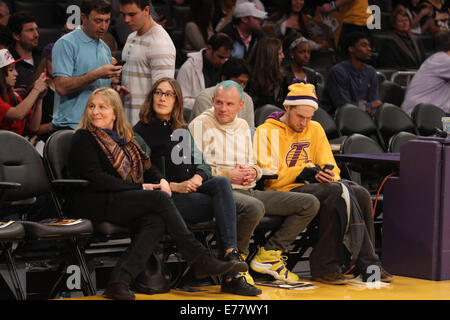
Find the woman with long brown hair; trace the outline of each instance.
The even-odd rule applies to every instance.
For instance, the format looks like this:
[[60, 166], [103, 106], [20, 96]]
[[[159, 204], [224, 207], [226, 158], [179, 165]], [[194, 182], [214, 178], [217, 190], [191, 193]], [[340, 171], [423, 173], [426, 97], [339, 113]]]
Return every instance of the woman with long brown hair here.
[[90, 219], [95, 226], [104, 221], [133, 229], [135, 233], [129, 246], [119, 259], [111, 274], [105, 293], [108, 298], [132, 300], [136, 297], [130, 290], [131, 284], [137, 292], [148, 293], [140, 275], [145, 273], [146, 263], [157, 248], [166, 227], [178, 250], [192, 267], [197, 277], [205, 277], [211, 275], [217, 275], [234, 270], [240, 270], [239, 265], [231, 261], [221, 261], [210, 255], [187, 227], [171, 198], [172, 193], [168, 184], [155, 167], [151, 167], [151, 161], [135, 140], [131, 126], [125, 118], [119, 94], [111, 88], [101, 88], [95, 90], [89, 98], [78, 128], [74, 134], [69, 155], [68, 168], [72, 177], [89, 180], [88, 188], [76, 191], [68, 200], [67, 209], [69, 214]]
[[253, 100], [255, 109], [267, 104], [274, 105], [283, 108], [284, 95], [281, 89], [281, 85], [283, 80], [283, 72], [281, 66], [284, 56], [281, 39], [271, 37], [265, 37], [259, 41], [254, 55], [249, 62], [252, 70], [249, 81], [248, 88], [248, 92]]
[[[184, 219], [189, 222], [195, 222], [208, 221], [215, 217], [221, 244], [224, 252], [224, 259], [239, 262], [246, 266], [238, 251], [236, 207], [232, 193], [230, 179], [223, 177], [212, 177], [210, 167], [204, 162], [200, 151], [196, 150], [193, 140], [183, 120], [183, 99], [180, 86], [176, 80], [171, 78], [161, 78], [154, 85], [150, 91], [140, 113], [140, 120], [134, 127], [134, 131], [141, 136], [151, 150], [151, 160], [160, 170], [169, 182], [174, 202]], [[225, 274], [221, 290], [225, 292], [249, 296], [258, 295], [262, 291], [247, 282], [245, 276], [234, 273]]]

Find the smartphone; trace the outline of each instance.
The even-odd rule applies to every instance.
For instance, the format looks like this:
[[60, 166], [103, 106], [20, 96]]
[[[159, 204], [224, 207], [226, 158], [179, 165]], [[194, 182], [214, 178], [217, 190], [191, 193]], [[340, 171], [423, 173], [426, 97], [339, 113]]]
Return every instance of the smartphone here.
[[124, 60], [120, 61], [115, 65], [118, 66], [123, 66], [126, 62], [127, 61], [122, 61]]
[[330, 164], [326, 164], [322, 169], [322, 171], [325, 171], [325, 169], [333, 170], [334, 169], [334, 165]]

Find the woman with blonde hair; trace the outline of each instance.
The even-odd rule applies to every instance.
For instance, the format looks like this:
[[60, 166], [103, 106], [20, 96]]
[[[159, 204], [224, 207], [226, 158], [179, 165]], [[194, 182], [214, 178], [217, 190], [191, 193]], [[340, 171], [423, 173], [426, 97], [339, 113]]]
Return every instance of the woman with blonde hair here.
[[[183, 98], [180, 86], [176, 80], [171, 78], [161, 78], [152, 87], [140, 112], [140, 120], [134, 127], [134, 131], [141, 136], [151, 150], [151, 160], [157, 166], [169, 182], [174, 202], [184, 219], [189, 222], [197, 222], [208, 221], [215, 218], [219, 236], [225, 260], [234, 261], [242, 265], [244, 271], [249, 268], [240, 256], [237, 229], [236, 205], [234, 201], [230, 180], [224, 177], [212, 177], [211, 168], [205, 163], [200, 151], [198, 151], [183, 119]], [[246, 274], [229, 273], [225, 275], [221, 288], [222, 292], [250, 296], [259, 295], [262, 291], [246, 281]], [[241, 217], [240, 226], [243, 232], [247, 232], [243, 226], [244, 220], [249, 218]]]
[[236, 269], [236, 263], [229, 261], [225, 262], [212, 257], [187, 227], [171, 198], [171, 191], [168, 183], [151, 163], [149, 158], [133, 137], [133, 130], [124, 115], [122, 103], [119, 94], [111, 88], [98, 88], [90, 96], [78, 127], [74, 134], [69, 154], [68, 169], [72, 177], [89, 180], [89, 184], [87, 188], [75, 192], [68, 200], [67, 206], [68, 212], [91, 220], [95, 226], [104, 221], [134, 229], [134, 234], [131, 244], [119, 259], [111, 274], [105, 293], [107, 298], [132, 300], [136, 297], [130, 290], [130, 284], [137, 292], [150, 293], [139, 275], [145, 273], [146, 264], [152, 254], [157, 248], [166, 228], [179, 251], [193, 268], [195, 275], [200, 278], [212, 275], [218, 275]]

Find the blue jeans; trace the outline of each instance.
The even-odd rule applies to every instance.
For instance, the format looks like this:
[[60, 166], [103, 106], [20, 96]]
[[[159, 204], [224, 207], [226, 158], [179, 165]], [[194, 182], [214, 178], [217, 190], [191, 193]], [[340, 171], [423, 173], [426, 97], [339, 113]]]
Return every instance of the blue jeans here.
[[172, 198], [177, 208], [185, 220], [189, 222], [199, 222], [208, 221], [215, 218], [219, 236], [224, 250], [231, 248], [237, 248], [237, 235], [236, 208], [229, 179], [222, 177], [214, 177], [205, 181], [195, 192], [184, 194], [173, 192]]

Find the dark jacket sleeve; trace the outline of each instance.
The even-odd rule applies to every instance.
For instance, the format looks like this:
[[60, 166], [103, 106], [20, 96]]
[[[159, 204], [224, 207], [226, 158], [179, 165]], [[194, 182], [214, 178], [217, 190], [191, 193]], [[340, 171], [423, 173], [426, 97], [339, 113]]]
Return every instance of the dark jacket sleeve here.
[[[159, 183], [161, 179], [165, 178], [164, 177], [158, 168], [152, 164], [150, 168], [144, 173], [144, 181], [150, 183]], [[134, 135], [134, 137], [136, 141], [144, 152], [145, 152], [150, 159], [151, 156], [151, 149], [142, 137], [135, 130]]]
[[101, 148], [93, 136], [86, 130], [77, 130], [74, 134], [69, 154], [68, 164], [70, 173], [73, 178], [85, 179], [90, 182], [88, 189], [95, 192], [113, 192], [140, 189], [142, 189], [142, 184], [138, 183], [127, 182], [120, 177], [118, 173], [114, 174], [114, 169]]

